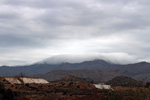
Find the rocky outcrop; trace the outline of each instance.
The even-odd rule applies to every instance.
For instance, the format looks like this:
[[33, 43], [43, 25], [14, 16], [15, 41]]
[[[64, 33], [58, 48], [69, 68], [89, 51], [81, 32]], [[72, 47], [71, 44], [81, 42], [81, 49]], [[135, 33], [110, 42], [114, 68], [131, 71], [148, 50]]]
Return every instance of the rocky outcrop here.
[[22, 84], [31, 83], [42, 84], [49, 83], [49, 82], [45, 80], [40, 78], [26, 77], [4, 77], [3, 80], [5, 80], [9, 82], [11, 84], [21, 84], [24, 83]]
[[100, 84], [93, 84], [96, 88], [101, 89], [113, 90], [110, 85]]

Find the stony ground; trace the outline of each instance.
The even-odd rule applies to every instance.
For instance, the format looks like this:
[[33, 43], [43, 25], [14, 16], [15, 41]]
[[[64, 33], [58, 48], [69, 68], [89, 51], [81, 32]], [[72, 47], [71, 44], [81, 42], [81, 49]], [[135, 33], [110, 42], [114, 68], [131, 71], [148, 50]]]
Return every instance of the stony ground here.
[[[20, 85], [14, 84], [5, 84], [5, 88], [6, 90], [10, 89], [13, 93], [14, 100], [150, 100], [150, 90], [149, 88], [139, 87], [114, 87], [113, 86], [114, 90], [104, 90], [96, 89], [93, 84], [78, 82], [52, 82], [54, 83], [42, 84], [24, 84]], [[6, 99], [9, 100], [13, 100], [11, 99]]]

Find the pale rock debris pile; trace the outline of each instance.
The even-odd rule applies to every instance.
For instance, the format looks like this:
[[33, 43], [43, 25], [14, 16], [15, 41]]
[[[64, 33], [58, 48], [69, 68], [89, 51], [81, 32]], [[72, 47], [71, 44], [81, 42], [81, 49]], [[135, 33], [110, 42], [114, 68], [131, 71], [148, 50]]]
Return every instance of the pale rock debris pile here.
[[17, 78], [13, 77], [5, 77], [4, 79], [10, 83], [13, 84], [21, 84], [21, 83]]
[[93, 84], [96, 88], [101, 89], [107, 89], [110, 90], [108, 89], [113, 90], [110, 85], [100, 84]]
[[25, 77], [5, 77], [3, 78], [11, 84], [20, 84], [24, 83], [25, 84], [30, 83], [43, 84], [49, 83], [49, 82], [43, 79], [39, 78]]
[[43, 83], [41, 84], [45, 83], [49, 83], [49, 82], [43, 79], [39, 78], [27, 78], [26, 77], [22, 78], [23, 82], [26, 83], [35, 83], [40, 84]]

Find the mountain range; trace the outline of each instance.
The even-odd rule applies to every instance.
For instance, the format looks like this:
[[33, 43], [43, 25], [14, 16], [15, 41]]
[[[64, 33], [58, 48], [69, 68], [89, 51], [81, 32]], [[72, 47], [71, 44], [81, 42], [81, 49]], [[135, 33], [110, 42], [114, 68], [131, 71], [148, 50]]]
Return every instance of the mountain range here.
[[[95, 60], [91, 61], [86, 61], [79, 63], [66, 63], [56, 64], [38, 63], [30, 65], [20, 66], [1, 66], [0, 69], [0, 76], [15, 76], [21, 74], [19, 73], [23, 73], [27, 76], [32, 76], [36, 74], [36, 75], [38, 74], [42, 76], [43, 75], [47, 73], [53, 72], [54, 71], [59, 70], [60, 73], [61, 69], [63, 71], [65, 70], [70, 71], [77, 70], [81, 72], [79, 73], [84, 73], [86, 71], [92, 71], [90, 72], [91, 74], [93, 70], [94, 71], [99, 71], [104, 73], [107, 72], [114, 72], [118, 71], [123, 74], [129, 76], [133, 77], [135, 79], [140, 80], [142, 79], [149, 80], [150, 72], [150, 63], [146, 62], [142, 62], [130, 64], [121, 65], [119, 64], [114, 64], [107, 62], [103, 60]], [[93, 72], [94, 73], [96, 72]]]

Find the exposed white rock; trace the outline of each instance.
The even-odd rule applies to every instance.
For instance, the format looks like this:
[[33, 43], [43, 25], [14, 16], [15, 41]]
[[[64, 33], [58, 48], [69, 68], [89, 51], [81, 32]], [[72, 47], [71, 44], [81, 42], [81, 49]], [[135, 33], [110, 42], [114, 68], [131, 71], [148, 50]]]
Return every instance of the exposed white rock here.
[[5, 77], [5, 81], [6, 79], [9, 83], [14, 84], [21, 84], [21, 83], [17, 78], [9, 77]]
[[49, 83], [49, 82], [43, 79], [37, 78], [30, 78], [22, 77], [24, 78], [20, 78], [22, 79], [24, 83], [41, 83], [39, 84]]
[[100, 84], [93, 84], [96, 88], [101, 89], [109, 89], [113, 90], [110, 85]]
[[43, 84], [49, 83], [49, 82], [43, 79], [39, 78], [23, 77], [5, 77], [4, 79], [10, 83], [13, 84], [18, 84], [25, 83], [23, 84], [30, 83]]

